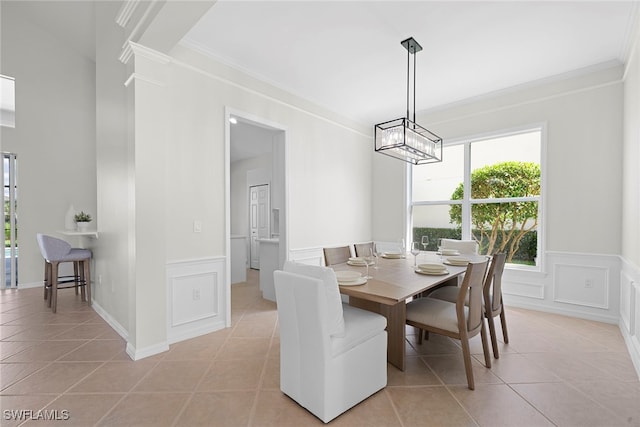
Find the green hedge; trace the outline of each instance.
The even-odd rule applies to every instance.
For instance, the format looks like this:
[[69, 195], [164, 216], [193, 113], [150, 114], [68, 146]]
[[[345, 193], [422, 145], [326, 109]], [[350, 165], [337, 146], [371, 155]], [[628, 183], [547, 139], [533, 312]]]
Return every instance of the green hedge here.
[[[421, 242], [421, 237], [425, 235], [429, 236], [429, 244], [426, 250], [433, 251], [437, 250], [437, 238], [461, 239], [461, 230], [457, 229], [444, 228], [423, 228], [419, 227], [413, 229], [413, 241]], [[534, 264], [534, 258], [537, 257], [537, 232], [533, 231], [526, 233], [521, 241], [519, 249], [514, 255], [512, 261], [530, 264]], [[501, 244], [501, 237], [498, 237], [496, 245]], [[480, 252], [484, 252], [483, 247], [482, 242]], [[408, 248], [411, 243], [408, 243]]]

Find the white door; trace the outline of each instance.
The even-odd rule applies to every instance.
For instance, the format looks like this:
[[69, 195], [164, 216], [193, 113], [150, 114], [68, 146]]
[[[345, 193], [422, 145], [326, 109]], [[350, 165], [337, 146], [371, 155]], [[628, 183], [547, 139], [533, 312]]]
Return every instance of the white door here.
[[250, 187], [250, 204], [249, 208], [250, 216], [250, 268], [255, 269], [259, 269], [260, 265], [259, 252], [259, 244], [257, 240], [270, 237], [269, 223], [270, 201], [270, 193], [269, 184]]

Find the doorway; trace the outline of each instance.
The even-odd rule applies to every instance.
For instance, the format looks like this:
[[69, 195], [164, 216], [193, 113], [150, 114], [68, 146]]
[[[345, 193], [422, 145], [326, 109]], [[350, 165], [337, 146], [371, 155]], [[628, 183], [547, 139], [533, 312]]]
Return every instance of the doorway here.
[[[286, 154], [286, 130], [283, 126], [243, 112], [226, 108], [226, 130], [228, 178], [227, 185], [227, 243], [231, 240], [246, 237], [246, 255], [245, 259], [247, 270], [260, 268], [259, 246], [256, 240], [261, 238], [268, 239], [277, 249], [275, 261], [276, 265], [283, 266], [287, 245], [287, 219], [285, 166]], [[229, 250], [228, 264], [230, 269], [237, 264], [237, 256], [233, 259]], [[257, 204], [252, 209], [252, 200]], [[252, 210], [255, 216], [252, 220]]]
[[260, 269], [259, 246], [259, 239], [270, 238], [270, 220], [269, 216], [270, 208], [270, 188], [269, 184], [265, 184], [250, 187], [249, 213], [250, 217], [249, 221], [250, 233], [250, 269]]

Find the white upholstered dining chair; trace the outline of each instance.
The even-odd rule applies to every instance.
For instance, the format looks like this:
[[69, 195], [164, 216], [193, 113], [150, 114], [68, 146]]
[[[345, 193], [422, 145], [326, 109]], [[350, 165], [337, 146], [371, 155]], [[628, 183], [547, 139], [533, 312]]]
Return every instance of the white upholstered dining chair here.
[[286, 262], [283, 271], [274, 271], [274, 277], [280, 333], [280, 390], [326, 423], [386, 386], [387, 380], [387, 345], [386, 318], [381, 315], [342, 304], [335, 274], [331, 268]]
[[443, 238], [441, 242], [441, 249], [451, 249], [458, 250], [462, 254], [470, 255], [474, 255], [478, 254], [478, 243], [474, 240], [463, 240], [449, 239]]

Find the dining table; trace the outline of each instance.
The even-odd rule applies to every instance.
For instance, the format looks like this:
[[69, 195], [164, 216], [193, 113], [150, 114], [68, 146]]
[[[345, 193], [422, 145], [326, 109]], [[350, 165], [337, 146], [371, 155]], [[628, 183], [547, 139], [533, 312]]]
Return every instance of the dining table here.
[[[443, 263], [447, 271], [436, 275], [417, 272], [414, 263], [414, 257], [409, 254], [402, 256], [393, 255], [388, 257], [383, 255], [378, 258], [376, 265], [370, 265], [368, 269], [369, 278], [366, 283], [360, 284], [363, 280], [351, 283], [339, 282], [340, 293], [349, 297], [349, 305], [381, 314], [387, 318], [387, 335], [388, 339], [387, 354], [387, 361], [402, 371], [405, 369], [405, 342], [406, 302], [433, 288], [450, 285], [457, 286], [459, 277], [467, 270], [466, 265], [453, 265], [447, 264], [447, 259], [434, 252], [422, 252], [418, 257], [418, 263]], [[354, 261], [331, 266], [336, 271], [353, 270], [361, 273], [364, 277], [367, 272], [366, 264]], [[476, 262], [484, 260], [486, 256], [476, 255], [465, 256], [472, 262]]]

